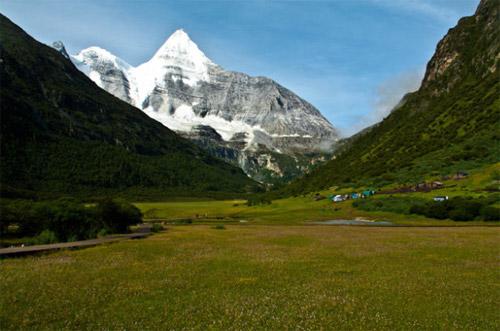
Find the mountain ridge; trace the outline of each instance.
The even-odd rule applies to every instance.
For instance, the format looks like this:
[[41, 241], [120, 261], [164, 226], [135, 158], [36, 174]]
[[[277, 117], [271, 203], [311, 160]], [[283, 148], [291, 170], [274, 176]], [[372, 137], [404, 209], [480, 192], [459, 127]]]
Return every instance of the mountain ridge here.
[[[339, 133], [316, 108], [289, 90], [267, 77], [253, 77], [240, 72], [227, 71], [210, 60], [189, 37], [185, 31], [179, 30], [172, 34], [148, 61], [135, 67], [131, 66], [121, 59], [100, 48], [92, 47], [83, 50], [72, 58], [75, 65], [101, 87], [125, 101], [142, 109], [146, 114], [202, 146], [206, 147], [206, 139], [189, 133], [197, 126], [210, 126], [221, 135], [224, 143], [213, 146], [207, 150], [214, 151], [220, 147], [233, 149], [237, 158], [228, 158], [220, 154], [213, 154], [240, 166], [246, 173], [259, 180], [264, 180], [260, 173], [266, 167], [273, 172], [275, 177], [286, 177], [291, 174], [298, 175], [295, 170], [308, 168], [307, 163], [314, 161], [307, 156], [309, 153], [322, 154], [338, 140]], [[265, 163], [249, 168], [248, 164], [258, 164], [258, 158], [264, 154], [275, 159], [287, 159], [286, 164], [296, 163], [291, 167], [277, 163], [268, 168]], [[231, 142], [237, 140], [236, 145]]]

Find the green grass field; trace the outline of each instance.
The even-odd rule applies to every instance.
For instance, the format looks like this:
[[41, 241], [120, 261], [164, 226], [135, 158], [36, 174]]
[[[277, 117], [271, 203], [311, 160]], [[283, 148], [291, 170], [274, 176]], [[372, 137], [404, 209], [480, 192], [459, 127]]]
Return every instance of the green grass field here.
[[[339, 203], [333, 203], [327, 200], [314, 201], [311, 196], [282, 199], [273, 201], [271, 205], [246, 206], [245, 201], [236, 200], [224, 201], [168, 202], [140, 203], [135, 204], [144, 214], [144, 220], [157, 222], [176, 223], [188, 220], [193, 223], [198, 224], [225, 223], [241, 223], [279, 225], [303, 225], [315, 221], [320, 221], [336, 219], [349, 219], [360, 218], [378, 221], [389, 221], [399, 225], [426, 226], [434, 225], [441, 226], [493, 225], [491, 222], [474, 221], [466, 222], [456, 222], [449, 220], [436, 220], [417, 215], [404, 215], [396, 213], [372, 211], [365, 211], [352, 207], [352, 201], [346, 201]], [[414, 198], [421, 198], [423, 193], [416, 193]], [[379, 199], [385, 196], [375, 196], [370, 199]], [[433, 193], [427, 193], [427, 198], [431, 199]]]
[[500, 326], [499, 250], [500, 227], [396, 228], [373, 227], [226, 225], [226, 230], [217, 230], [210, 226], [169, 226], [167, 231], [142, 240], [134, 240], [75, 251], [65, 251], [42, 256], [0, 260], [0, 329], [49, 330], [142, 330], [173, 329], [205, 330], [362, 329], [370, 330], [387, 329], [498, 330]]
[[[243, 221], [253, 224], [283, 224], [294, 225], [317, 221], [337, 219], [353, 219], [357, 217], [371, 220], [390, 221], [396, 224], [405, 225], [425, 226], [434, 225], [459, 226], [469, 225], [492, 225], [491, 222], [472, 221], [468, 222], [456, 222], [449, 220], [435, 220], [416, 215], [405, 215], [397, 213], [373, 211], [368, 212], [352, 207], [352, 200], [334, 204], [327, 200], [314, 201], [314, 192], [307, 195], [276, 200], [269, 205], [247, 206], [245, 200], [207, 201], [176, 201], [135, 203], [143, 213], [146, 221], [176, 222], [189, 220], [194, 223], [239, 223]], [[450, 197], [461, 196], [477, 197], [492, 194], [483, 189], [498, 182], [493, 174], [500, 171], [500, 162], [473, 172], [468, 178], [459, 181], [451, 180], [445, 181], [445, 188], [428, 192], [418, 192], [402, 194], [393, 194], [392, 197], [404, 197], [410, 199], [425, 199], [430, 200], [437, 195], [446, 195]], [[316, 192], [326, 196], [333, 194], [345, 194], [355, 191], [359, 192], [363, 190], [349, 188], [333, 189]], [[369, 199], [385, 199], [390, 195], [375, 195]], [[389, 186], [382, 189], [389, 189], [393, 187]], [[434, 179], [429, 177], [428, 182]]]
[[[496, 330], [500, 329], [499, 245], [500, 233], [498, 222], [438, 220], [393, 212], [366, 211], [353, 207], [350, 201], [335, 204], [327, 200], [314, 201], [313, 194], [277, 200], [268, 205], [248, 206], [244, 200], [210, 201], [180, 201], [137, 203], [146, 221], [167, 223], [166, 231], [141, 240], [133, 240], [74, 251], [66, 251], [45, 255], [0, 260], [0, 330], [156, 330], [160, 329], [191, 330], [332, 330]], [[484, 180], [473, 177], [441, 190], [425, 193], [395, 194], [393, 199], [430, 199], [435, 195], [483, 195], [474, 188], [491, 180], [488, 174]], [[316, 220], [353, 219], [357, 217], [377, 221], [389, 221], [407, 227], [338, 226], [312, 225]], [[372, 199], [387, 199], [388, 195], [375, 195]], [[331, 190], [321, 192], [324, 196], [336, 192]]]

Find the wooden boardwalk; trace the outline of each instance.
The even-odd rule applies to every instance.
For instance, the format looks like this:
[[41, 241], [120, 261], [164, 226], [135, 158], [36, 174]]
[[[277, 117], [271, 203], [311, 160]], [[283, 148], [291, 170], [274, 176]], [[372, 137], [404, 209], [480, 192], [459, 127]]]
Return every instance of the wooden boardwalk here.
[[112, 235], [100, 238], [71, 242], [67, 242], [42, 245], [36, 245], [20, 247], [19, 246], [0, 249], [0, 257], [16, 256], [32, 254], [56, 250], [71, 248], [80, 248], [94, 246], [101, 244], [114, 242], [131, 239], [145, 238], [151, 234], [151, 225], [148, 224], [140, 225], [137, 231], [133, 233]]

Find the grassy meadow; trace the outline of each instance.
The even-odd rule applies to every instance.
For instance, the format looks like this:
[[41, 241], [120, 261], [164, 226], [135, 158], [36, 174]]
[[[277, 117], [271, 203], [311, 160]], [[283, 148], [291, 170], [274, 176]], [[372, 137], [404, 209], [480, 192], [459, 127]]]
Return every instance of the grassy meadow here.
[[[145, 221], [154, 221], [170, 223], [197, 223], [201, 224], [222, 223], [281, 224], [293, 225], [306, 224], [312, 221], [319, 221], [337, 219], [353, 219], [357, 217], [377, 221], [390, 221], [399, 225], [427, 226], [432, 225], [460, 226], [469, 225], [492, 225], [492, 223], [479, 221], [457, 222], [449, 220], [438, 220], [417, 215], [383, 211], [366, 211], [352, 206], [353, 200], [336, 203], [326, 200], [315, 201], [314, 197], [317, 192], [326, 197], [333, 194], [345, 194], [363, 191], [362, 188], [332, 188], [298, 196], [275, 200], [271, 204], [265, 205], [247, 206], [246, 200], [177, 201], [155, 202], [142, 202], [134, 204], [143, 212]], [[402, 193], [387, 195], [376, 195], [368, 199], [376, 199], [401, 198], [411, 202], [411, 200], [432, 200], [433, 196], [445, 195], [451, 198], [456, 196], [475, 197], [487, 197], [495, 194], [486, 190], [489, 186], [498, 188], [500, 176], [500, 163], [496, 163], [490, 166], [477, 169], [471, 172], [470, 176], [462, 180], [446, 180], [444, 188], [427, 192]], [[382, 187], [382, 189], [390, 189], [398, 186], [396, 185]], [[427, 178], [427, 181], [438, 180], [435, 178]]]
[[[315, 201], [315, 193], [276, 200], [269, 204], [248, 206], [245, 200], [143, 202], [134, 204], [143, 212], [145, 222], [162, 222], [167, 229], [142, 240], [132, 240], [79, 250], [68, 250], [50, 254], [0, 260], [0, 330], [155, 330], [160, 329], [183, 330], [317, 330], [395, 330], [500, 330], [499, 247], [500, 231], [499, 222], [438, 220], [401, 212], [412, 202], [439, 195], [480, 197], [491, 194], [476, 188], [491, 182], [491, 174], [480, 179], [475, 175], [462, 181], [446, 183], [447, 187], [437, 191], [374, 196], [369, 198], [370, 206], [391, 204], [389, 210], [367, 210], [353, 206], [353, 200], [333, 203], [326, 199]], [[355, 218], [393, 222], [398, 227], [350, 226], [333, 226], [313, 224], [318, 221]], [[333, 189], [317, 192], [323, 195], [350, 192], [351, 188]]]
[[40, 256], [0, 260], [0, 329], [79, 330], [116, 329], [139, 330], [170, 329], [208, 330], [359, 329], [441, 329], [494, 330], [500, 328], [500, 296], [498, 263], [500, 227], [437, 227], [407, 228], [381, 227], [227, 225], [223, 231], [208, 225], [195, 226], [169, 226], [166, 231], [142, 240], [134, 240], [75, 251], [66, 251]]
[[[208, 201], [184, 202], [162, 202], [140, 203], [134, 204], [144, 213], [144, 222], [161, 222], [167, 224], [233, 224], [302, 225], [314, 222], [338, 219], [352, 219], [359, 218], [376, 221], [389, 221], [397, 225], [418, 226], [452, 226], [493, 225], [497, 223], [479, 221], [457, 222], [450, 220], [438, 220], [418, 215], [407, 215], [395, 212], [377, 211], [366, 211], [354, 208], [352, 200], [337, 203], [333, 203], [327, 199], [318, 201], [314, 200], [312, 195], [302, 197], [298, 197], [276, 200], [268, 205], [247, 206], [244, 200]], [[393, 196], [404, 196], [408, 198], [422, 199], [422, 193], [398, 195]], [[374, 196], [369, 199], [387, 199], [387, 196]], [[430, 192], [424, 198], [431, 199], [432, 194], [439, 194]]]

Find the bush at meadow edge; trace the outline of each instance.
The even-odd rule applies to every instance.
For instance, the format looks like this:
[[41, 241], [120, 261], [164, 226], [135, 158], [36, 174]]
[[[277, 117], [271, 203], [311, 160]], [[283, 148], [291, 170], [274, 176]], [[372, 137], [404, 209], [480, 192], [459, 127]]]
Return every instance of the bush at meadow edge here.
[[420, 198], [400, 197], [391, 197], [376, 199], [357, 200], [353, 202], [353, 207], [367, 211], [375, 211], [392, 212], [400, 214], [417, 214], [436, 219], [451, 219], [455, 221], [470, 221], [474, 220], [495, 221], [500, 221], [500, 209], [493, 205], [499, 201], [499, 196], [495, 194], [488, 197], [483, 197], [475, 198], [458, 196], [446, 201], [431, 201]]
[[16, 225], [18, 230], [14, 233], [19, 236], [42, 236], [39, 242], [70, 241], [94, 238], [101, 232], [111, 233], [126, 232], [129, 226], [142, 222], [142, 214], [136, 207], [124, 201], [107, 199], [101, 200], [94, 206], [87, 206], [73, 199], [63, 198], [58, 200], [38, 202], [22, 200], [0, 200], [0, 212], [2, 216], [0, 222], [0, 235], [7, 235], [9, 225]]
[[491, 221], [500, 221], [500, 209], [492, 205], [498, 201], [498, 196], [493, 196], [486, 198], [455, 197], [449, 200], [440, 202], [436, 201], [430, 201], [422, 205], [413, 205], [410, 209], [410, 213], [423, 215], [430, 218], [441, 219], [451, 219], [455, 221], [470, 221], [478, 219], [478, 220]]

